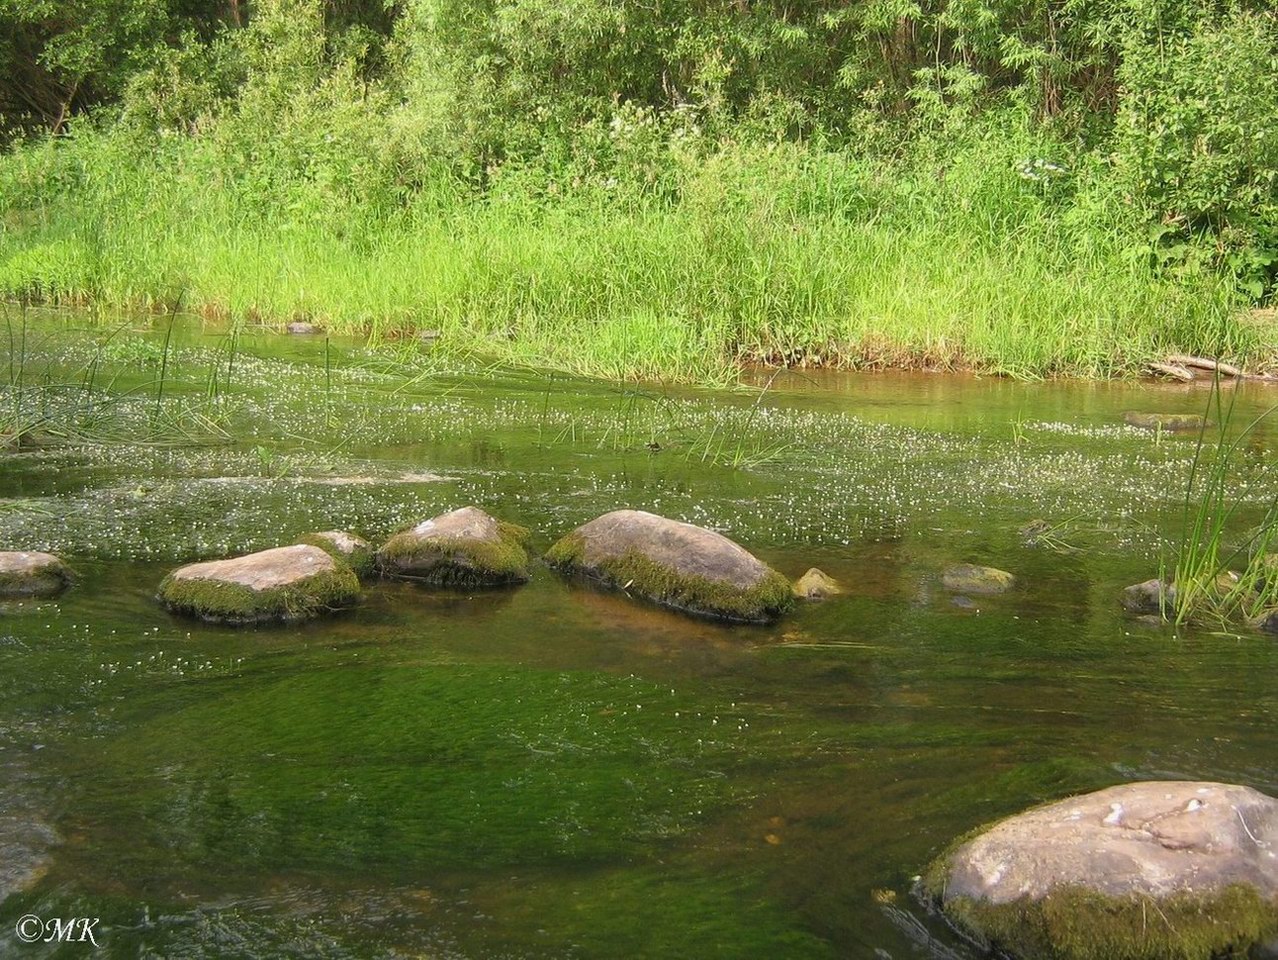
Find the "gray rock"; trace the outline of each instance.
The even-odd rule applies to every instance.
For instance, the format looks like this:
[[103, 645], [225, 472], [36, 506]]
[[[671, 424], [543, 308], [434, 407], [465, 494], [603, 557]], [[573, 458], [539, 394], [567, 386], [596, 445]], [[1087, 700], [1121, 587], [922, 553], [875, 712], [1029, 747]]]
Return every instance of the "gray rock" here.
[[325, 550], [308, 543], [266, 550], [235, 558], [191, 564], [175, 570], [161, 584], [158, 599], [175, 612], [217, 622], [244, 624], [272, 621], [301, 621], [348, 606], [359, 594], [358, 579], [350, 567], [337, 561]]
[[[1194, 957], [1204, 960], [1266, 940], [1278, 925], [1278, 801], [1250, 788], [1209, 782], [1159, 781], [1123, 785], [1043, 806], [1004, 820], [944, 856], [927, 871], [926, 890], [963, 930], [1002, 951], [1021, 957], [1121, 956], [1131, 958]], [[1152, 905], [1161, 923], [1154, 925], [1147, 916]]]
[[295, 321], [286, 325], [286, 333], [293, 335], [311, 335], [322, 334], [324, 331], [322, 327], [314, 323], [303, 321]]
[[947, 568], [942, 574], [942, 585], [951, 592], [990, 595], [1006, 592], [1015, 585], [1015, 578], [1012, 574], [995, 568], [969, 564], [960, 564]]
[[1179, 432], [1184, 431], [1196, 431], [1213, 424], [1200, 415], [1191, 414], [1155, 413], [1130, 411], [1123, 414], [1123, 418], [1126, 423], [1137, 428], [1155, 431]]
[[616, 510], [580, 526], [555, 544], [546, 556], [547, 563], [563, 572], [580, 574], [654, 602], [689, 613], [737, 621], [762, 622], [773, 620], [791, 605], [793, 598], [790, 582], [740, 546], [717, 532], [642, 511]]
[[1166, 584], [1157, 578], [1123, 588], [1120, 600], [1123, 609], [1132, 614], [1155, 614], [1172, 613], [1176, 594], [1174, 586]]
[[498, 520], [477, 507], [468, 506], [429, 519], [393, 536], [377, 553], [377, 567], [387, 576], [435, 584], [468, 587], [495, 586], [528, 581], [529, 559], [524, 545], [528, 534], [524, 528]]
[[793, 592], [796, 597], [809, 600], [823, 600], [841, 594], [842, 590], [837, 582], [818, 568], [811, 568], [793, 583]]
[[1260, 631], [1278, 636], [1278, 608], [1265, 611], [1254, 620], [1253, 625]]
[[68, 586], [72, 578], [70, 571], [59, 558], [49, 553], [20, 551], [0, 552], [0, 599], [41, 598], [55, 596]]

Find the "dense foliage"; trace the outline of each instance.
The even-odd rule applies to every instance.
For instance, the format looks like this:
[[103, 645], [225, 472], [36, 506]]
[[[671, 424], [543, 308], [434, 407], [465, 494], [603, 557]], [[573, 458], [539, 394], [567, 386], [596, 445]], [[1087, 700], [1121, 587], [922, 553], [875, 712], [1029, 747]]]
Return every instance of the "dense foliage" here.
[[[822, 259], [859, 241], [830, 231], [890, 229], [865, 255], [911, 279], [923, 301], [952, 302], [969, 294], [944, 261], [975, 276], [1014, 243], [1004, 289], [1023, 283], [1028, 297], [1053, 277], [1074, 295], [1109, 304], [1109, 281], [1154, 314], [1173, 288], [1224, 309], [1219, 278], [1253, 303], [1271, 300], [1278, 271], [1278, 14], [1263, 0], [522, 0], [0, 0], [0, 114], [9, 149], [0, 159], [0, 287], [13, 294], [152, 300], [193, 283], [202, 302], [268, 314], [315, 313], [365, 325], [430, 313], [427, 324], [482, 315], [507, 327], [551, 305], [537, 300], [569, 272], [520, 251], [496, 259], [510, 275], [480, 282], [460, 265], [396, 300], [375, 297], [362, 308], [306, 296], [240, 289], [174, 253], [194, 218], [219, 231], [215, 256], [233, 256], [259, 225], [282, 250], [310, 234], [342, 245], [341, 256], [371, 257], [412, 230], [466, 232], [501, 220], [503, 233], [560, 218], [631, 249], [656, 218], [683, 236], [684, 266], [657, 261], [598, 295], [615, 300], [662, 284], [691, 322], [724, 324], [727, 351], [838, 353], [848, 338], [874, 339], [875, 329], [820, 326], [838, 302], [886, 313], [878, 341], [891, 341], [896, 310]], [[920, 329], [909, 354], [979, 354], [943, 327]], [[745, 276], [775, 287], [753, 304], [735, 303]], [[476, 293], [476, 283], [514, 284], [532, 276], [544, 289]], [[1121, 367], [1169, 331], [1151, 331], [1111, 366]], [[809, 332], [782, 337], [768, 332], [799, 315]], [[1120, 306], [1084, 323], [1127, 323]], [[1168, 324], [1207, 329], [1182, 309]], [[1072, 332], [1066, 323], [1056, 335], [1056, 358]]]

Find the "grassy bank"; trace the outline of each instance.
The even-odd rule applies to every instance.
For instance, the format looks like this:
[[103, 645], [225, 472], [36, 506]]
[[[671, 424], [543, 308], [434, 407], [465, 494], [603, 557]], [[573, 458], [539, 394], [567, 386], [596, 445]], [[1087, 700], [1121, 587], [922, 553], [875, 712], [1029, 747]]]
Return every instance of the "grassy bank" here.
[[185, 307], [245, 321], [317, 320], [334, 332], [368, 332], [376, 336], [439, 329], [443, 342], [512, 360], [605, 377], [723, 380], [743, 361], [970, 368], [1027, 377], [1059, 374], [1104, 377], [1133, 373], [1146, 361], [1177, 350], [1255, 361], [1263, 350], [1254, 331], [1239, 321], [1233, 284], [1208, 271], [1174, 277], [1159, 274], [1142, 236], [1123, 226], [1131, 217], [1094, 169], [1041, 171], [1055, 145], [1024, 130], [1006, 129], [953, 148], [890, 161], [808, 146], [729, 147], [673, 165], [657, 189], [628, 182], [562, 183], [540, 170], [506, 175], [479, 193], [440, 176], [381, 203], [363, 197], [334, 203], [332, 189], [297, 177], [273, 181], [260, 170], [239, 169], [219, 144], [190, 137], [147, 143], [85, 129], [75, 137], [38, 144], [0, 158], [0, 294], [8, 298], [145, 308], [181, 297]]

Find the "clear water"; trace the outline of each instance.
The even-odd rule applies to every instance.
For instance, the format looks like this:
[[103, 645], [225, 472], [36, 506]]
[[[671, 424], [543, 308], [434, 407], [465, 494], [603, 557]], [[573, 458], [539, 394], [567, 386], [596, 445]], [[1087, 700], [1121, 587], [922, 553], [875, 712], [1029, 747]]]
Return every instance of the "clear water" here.
[[[1026, 383], [932, 375], [760, 374], [754, 386], [725, 392], [608, 385], [501, 370], [412, 346], [371, 352], [355, 342], [224, 334], [183, 319], [165, 349], [166, 321], [124, 327], [72, 315], [10, 315], [0, 409], [37, 422], [52, 445], [0, 455], [0, 544], [59, 551], [81, 577], [58, 601], [7, 605], [0, 616], [0, 889], [31, 871], [39, 879], [0, 905], [0, 956], [85, 955], [18, 942], [13, 924], [20, 915], [99, 917], [100, 954], [113, 957], [396, 958], [953, 958], [972, 954], [910, 896], [912, 879], [952, 837], [1039, 801], [1139, 778], [1220, 779], [1278, 793], [1278, 643], [1254, 633], [1150, 628], [1123, 617], [1115, 598], [1122, 585], [1153, 576], [1177, 535], [1194, 437], [1152, 435], [1123, 425], [1124, 410], [1204, 411], [1205, 390], [1128, 384]], [[307, 531], [344, 527], [377, 538], [404, 524], [471, 502], [532, 529], [540, 550], [577, 524], [618, 506], [641, 508], [719, 528], [791, 577], [817, 565], [844, 584], [843, 598], [804, 606], [770, 628], [714, 625], [563, 582], [543, 568], [521, 589], [470, 595], [375, 583], [355, 611], [315, 625], [238, 630], [173, 619], [152, 598], [159, 579], [176, 563], [290, 542]], [[1241, 530], [1278, 491], [1274, 431], [1261, 428], [1241, 452], [1235, 481]], [[1012, 594], [957, 602], [939, 588], [939, 570], [956, 561], [991, 563], [1020, 576]], [[1035, 518], [1059, 526], [1052, 545], [1028, 545], [1019, 530]], [[1240, 396], [1240, 421], [1278, 399], [1259, 385]]]

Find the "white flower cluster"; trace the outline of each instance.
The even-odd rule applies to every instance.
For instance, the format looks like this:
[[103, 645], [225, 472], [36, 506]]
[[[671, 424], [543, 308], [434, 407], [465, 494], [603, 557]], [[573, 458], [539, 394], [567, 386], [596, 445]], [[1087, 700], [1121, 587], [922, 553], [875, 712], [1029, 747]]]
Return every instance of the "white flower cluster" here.
[[1024, 179], [1037, 182], [1048, 181], [1060, 178], [1068, 174], [1069, 170], [1065, 166], [1040, 158], [1024, 161], [1017, 169], [1019, 175]]

